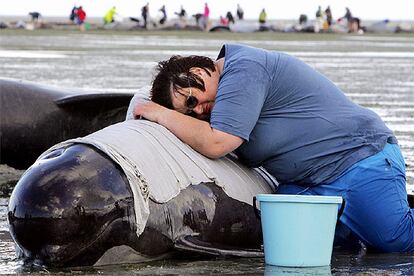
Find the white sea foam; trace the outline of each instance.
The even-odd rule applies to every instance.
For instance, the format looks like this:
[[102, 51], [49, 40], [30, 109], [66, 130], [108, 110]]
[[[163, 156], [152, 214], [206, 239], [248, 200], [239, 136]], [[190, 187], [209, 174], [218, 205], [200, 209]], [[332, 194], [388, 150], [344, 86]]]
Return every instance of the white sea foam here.
[[368, 36], [370, 37], [364, 36], [348, 36], [344, 37], [345, 40], [360, 41], [373, 41], [378, 42], [385, 41], [389, 41], [396, 42], [394, 41], [405, 42], [409, 42], [414, 43], [414, 38], [412, 37], [407, 37], [387, 36]]
[[414, 141], [410, 141], [402, 139], [399, 139], [398, 142], [401, 147], [410, 148], [414, 148]]
[[321, 57], [374, 57], [397, 58], [414, 58], [414, 52], [393, 52], [389, 51], [387, 52], [381, 51], [382, 52], [371, 51], [349, 52], [340, 52], [336, 51], [332, 52], [333, 51], [325, 52], [321, 51], [315, 52], [304, 52], [300, 51], [296, 52], [291, 51], [290, 54], [295, 56], [306, 57], [312, 56]]
[[394, 131], [414, 132], [414, 124], [396, 124], [391, 122], [387, 124], [389, 128], [393, 130]]
[[59, 58], [65, 58], [68, 56], [67, 55], [55, 52], [47, 51], [34, 51], [14, 50], [0, 50], [0, 57], [3, 58], [37, 58], [35, 59], [44, 58], [54, 59]]
[[[344, 52], [334, 51], [336, 52], [328, 51], [322, 51], [314, 52], [310, 51], [306, 52], [300, 51], [290, 51], [286, 53], [296, 56], [301, 57], [335, 57], [342, 58], [346, 57], [351, 58], [362, 58], [360, 57], [369, 58], [375, 57], [384, 58], [414, 58], [414, 52], [391, 52], [393, 51], [384, 52], [368, 51], [350, 52], [342, 51]], [[192, 48], [193, 49], [175, 50], [145, 49], [136, 50], [132, 52], [136, 54], [144, 54], [161, 55], [159, 54], [168, 55], [196, 55], [217, 56], [217, 49], [209, 50], [196, 49]], [[187, 42], [186, 46], [190, 46], [192, 44]], [[128, 54], [131, 54], [130, 50], [128, 50]]]

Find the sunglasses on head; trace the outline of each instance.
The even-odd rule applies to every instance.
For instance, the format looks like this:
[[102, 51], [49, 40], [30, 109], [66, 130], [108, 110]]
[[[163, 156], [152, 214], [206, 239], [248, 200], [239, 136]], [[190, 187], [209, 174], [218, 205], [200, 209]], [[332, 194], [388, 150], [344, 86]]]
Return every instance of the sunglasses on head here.
[[190, 86], [189, 89], [189, 94], [188, 96], [184, 94], [177, 90], [178, 93], [182, 95], [187, 97], [186, 102], [185, 104], [187, 108], [191, 110], [197, 106], [198, 104], [198, 99], [194, 96], [192, 95], [192, 91]]

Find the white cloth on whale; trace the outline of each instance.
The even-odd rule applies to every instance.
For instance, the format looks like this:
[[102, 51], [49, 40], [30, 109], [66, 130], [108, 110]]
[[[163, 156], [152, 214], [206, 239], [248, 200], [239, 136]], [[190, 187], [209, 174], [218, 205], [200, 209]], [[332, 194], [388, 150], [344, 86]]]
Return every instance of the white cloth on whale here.
[[92, 145], [105, 153], [121, 166], [127, 177], [134, 195], [134, 199], [138, 236], [144, 230], [149, 213], [148, 198], [158, 203], [165, 203], [179, 194], [181, 190], [191, 185], [213, 182], [223, 188], [224, 192], [235, 199], [252, 205], [252, 197], [259, 193], [271, 193], [273, 183], [266, 182], [264, 178], [252, 169], [246, 168], [230, 157], [226, 157], [215, 160], [210, 159], [200, 154], [181, 141], [167, 129], [160, 125], [146, 120], [128, 120], [108, 127], [84, 137], [65, 141], [54, 146], [42, 154], [39, 158], [55, 149], [77, 143]]

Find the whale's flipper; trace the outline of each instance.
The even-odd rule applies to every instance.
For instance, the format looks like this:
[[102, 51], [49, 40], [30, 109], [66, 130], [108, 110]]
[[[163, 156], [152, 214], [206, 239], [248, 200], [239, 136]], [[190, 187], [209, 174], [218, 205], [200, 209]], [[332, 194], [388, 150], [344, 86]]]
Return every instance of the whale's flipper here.
[[200, 240], [198, 234], [193, 234], [191, 235], [180, 236], [175, 243], [174, 246], [177, 250], [189, 252], [195, 252], [204, 255], [220, 257], [240, 257], [255, 258], [262, 257], [265, 255], [261, 249], [236, 248], [219, 244], [210, 243]]
[[104, 103], [109, 102], [112, 108], [117, 105], [124, 107], [128, 105], [134, 94], [132, 93], [85, 93], [83, 94], [68, 95], [54, 100], [57, 106], [63, 108], [80, 104], [93, 102], [95, 104], [100, 103]]

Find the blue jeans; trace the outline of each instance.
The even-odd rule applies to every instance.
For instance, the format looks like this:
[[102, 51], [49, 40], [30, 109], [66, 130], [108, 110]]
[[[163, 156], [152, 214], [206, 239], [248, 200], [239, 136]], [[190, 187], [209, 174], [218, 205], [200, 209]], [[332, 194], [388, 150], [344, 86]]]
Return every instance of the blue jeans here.
[[414, 209], [410, 208], [407, 199], [405, 171], [405, 163], [398, 144], [387, 144], [382, 151], [358, 162], [351, 167], [341, 176], [333, 182], [306, 188], [302, 186], [287, 184], [280, 185], [277, 193], [285, 194], [332, 195], [344, 197], [346, 203], [344, 211], [340, 219], [356, 236], [368, 246], [384, 252], [414, 252]]

